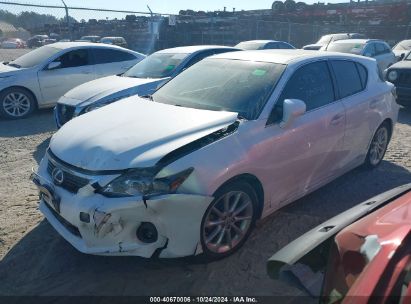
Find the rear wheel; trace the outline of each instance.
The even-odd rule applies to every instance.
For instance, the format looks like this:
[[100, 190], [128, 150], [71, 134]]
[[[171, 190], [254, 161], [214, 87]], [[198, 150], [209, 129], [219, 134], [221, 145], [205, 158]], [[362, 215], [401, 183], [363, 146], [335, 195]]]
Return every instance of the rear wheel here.
[[35, 109], [35, 101], [33, 95], [28, 91], [24, 89], [20, 88], [9, 88], [0, 93], [0, 115], [5, 118], [10, 119], [19, 119], [24, 118], [30, 115]]
[[367, 156], [365, 162], [366, 167], [371, 169], [376, 167], [380, 164], [383, 159], [387, 149], [389, 141], [390, 135], [390, 131], [387, 123], [383, 123], [377, 130], [371, 142]]
[[248, 184], [244, 182], [234, 182], [216, 191], [215, 198], [206, 211], [201, 224], [201, 242], [205, 256], [211, 259], [216, 259], [225, 257], [233, 253], [243, 245], [251, 232], [256, 220], [258, 199], [254, 189]]

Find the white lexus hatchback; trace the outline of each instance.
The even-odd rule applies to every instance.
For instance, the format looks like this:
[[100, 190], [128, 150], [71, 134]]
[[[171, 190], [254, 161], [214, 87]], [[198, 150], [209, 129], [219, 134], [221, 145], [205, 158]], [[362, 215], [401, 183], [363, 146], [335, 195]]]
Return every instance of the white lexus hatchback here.
[[399, 108], [395, 102], [393, 85], [379, 78], [376, 61], [365, 57], [327, 52], [270, 50], [226, 53], [205, 59], [177, 76], [147, 99], [131, 97], [84, 115], [67, 123], [52, 137], [49, 148], [32, 180], [40, 189], [40, 209], [54, 228], [79, 251], [92, 254], [179, 257], [202, 253], [211, 258], [223, 257], [237, 250], [247, 239], [255, 222], [287, 204], [305, 195], [358, 166], [376, 167], [382, 160], [394, 128]]

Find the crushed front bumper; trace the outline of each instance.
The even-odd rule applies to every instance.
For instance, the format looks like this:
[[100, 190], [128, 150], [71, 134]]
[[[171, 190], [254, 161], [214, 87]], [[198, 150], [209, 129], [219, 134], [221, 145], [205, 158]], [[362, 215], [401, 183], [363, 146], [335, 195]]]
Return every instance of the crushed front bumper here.
[[[46, 156], [41, 163], [38, 173], [32, 173], [32, 179], [39, 189], [40, 193], [40, 210], [59, 234], [78, 250], [84, 253], [102, 255], [134, 255], [144, 257], [160, 256], [170, 258], [187, 256], [201, 253], [200, 236], [200, 229], [202, 217], [214, 197], [186, 194], [169, 194], [150, 198], [145, 200], [141, 197], [109, 198], [94, 192], [89, 184], [74, 194], [53, 184], [46, 168]], [[154, 225], [158, 235], [155, 241], [148, 243], [141, 240], [137, 237], [137, 230], [142, 223], [150, 223]]]

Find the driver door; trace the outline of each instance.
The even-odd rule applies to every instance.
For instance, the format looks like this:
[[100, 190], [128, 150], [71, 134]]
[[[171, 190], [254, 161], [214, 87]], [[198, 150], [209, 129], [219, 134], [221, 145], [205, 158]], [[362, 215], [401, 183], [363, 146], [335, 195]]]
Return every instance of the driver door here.
[[84, 49], [71, 50], [52, 61], [61, 64], [56, 68], [49, 70], [47, 66], [42, 70], [38, 72], [38, 77], [43, 99], [48, 104], [56, 103], [58, 99], [68, 91], [77, 86], [84, 83], [96, 79], [95, 69], [91, 62], [89, 49]]
[[[327, 61], [319, 61], [307, 64], [297, 69], [287, 82], [273, 110], [265, 129], [267, 140], [266, 146], [271, 148], [266, 160], [271, 174], [271, 181], [268, 189], [272, 189], [271, 197], [272, 207], [276, 209], [325, 183], [325, 182], [338, 175], [345, 128], [345, 110], [343, 104], [336, 100], [333, 82]], [[305, 102], [307, 107], [306, 113], [300, 116], [287, 127], [281, 128], [280, 124], [283, 114], [283, 103], [285, 99], [299, 99]]]

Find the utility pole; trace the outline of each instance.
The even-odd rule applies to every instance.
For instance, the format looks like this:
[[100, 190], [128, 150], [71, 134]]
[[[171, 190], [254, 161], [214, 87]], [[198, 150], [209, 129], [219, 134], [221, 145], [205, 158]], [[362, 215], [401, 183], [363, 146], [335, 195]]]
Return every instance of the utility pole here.
[[72, 38], [71, 28], [70, 27], [69, 15], [68, 8], [64, 1], [65, 0], [61, 0], [64, 6], [66, 15], [66, 22], [69, 35], [70, 40], [74, 40]]

